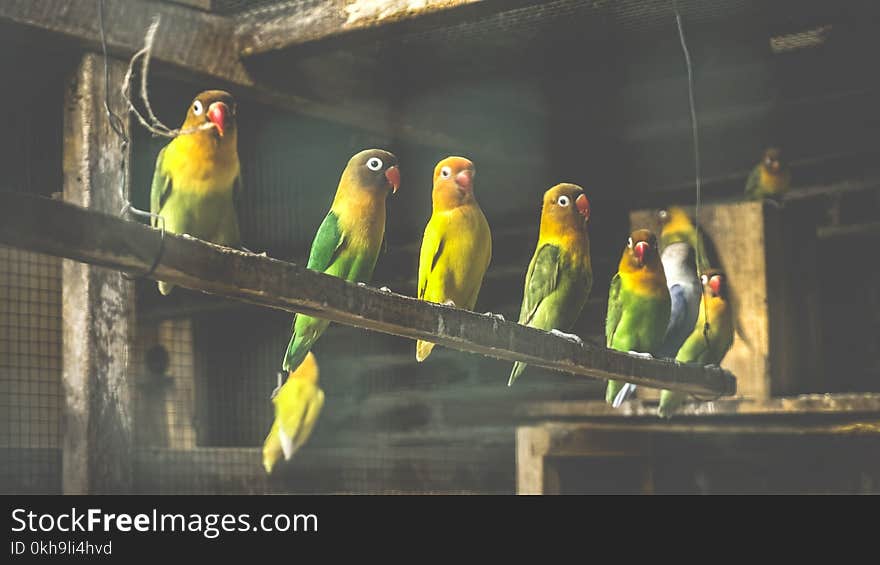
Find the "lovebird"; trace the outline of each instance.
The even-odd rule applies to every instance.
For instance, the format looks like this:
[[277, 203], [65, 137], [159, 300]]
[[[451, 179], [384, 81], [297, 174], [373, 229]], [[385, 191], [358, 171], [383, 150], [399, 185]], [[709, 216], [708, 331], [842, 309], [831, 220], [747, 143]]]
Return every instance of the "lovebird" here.
[[[386, 213], [386, 199], [390, 192], [396, 193], [400, 184], [400, 173], [395, 155], [384, 150], [370, 149], [359, 152], [350, 159], [341, 176], [334, 200], [314, 239], [306, 268], [354, 282], [370, 282], [384, 237]], [[300, 365], [307, 353], [329, 325], [329, 321], [301, 314], [295, 314], [292, 336], [282, 365], [285, 371], [293, 371]]]
[[760, 163], [756, 165], [748, 177], [745, 188], [745, 197], [750, 200], [760, 200], [765, 198], [776, 199], [789, 190], [791, 177], [790, 171], [780, 149], [773, 147], [766, 150]]
[[670, 207], [660, 213], [663, 224], [660, 240], [661, 260], [671, 300], [671, 313], [663, 343], [658, 351], [658, 357], [674, 358], [682, 344], [692, 332], [698, 316], [702, 294], [702, 286], [698, 277], [695, 244], [697, 235], [695, 227], [685, 211], [678, 207]]
[[[671, 301], [663, 268], [658, 251], [656, 236], [648, 230], [640, 229], [632, 232], [620, 260], [618, 273], [613, 277], [610, 288], [606, 321], [606, 347], [625, 352], [653, 355], [659, 351], [670, 319]], [[619, 394], [626, 383], [609, 379], [606, 390], [606, 401], [616, 407], [624, 399]]]
[[[164, 218], [164, 227], [169, 233], [186, 234], [224, 246], [241, 247], [241, 238], [235, 205], [242, 191], [239, 160], [237, 149], [236, 105], [232, 96], [225, 91], [209, 90], [198, 94], [189, 107], [181, 130], [196, 129], [189, 133], [183, 133], [172, 140], [159, 152], [152, 181], [150, 211]], [[158, 287], [161, 294], [168, 295], [174, 286], [160, 281]], [[152, 227], [160, 227], [159, 220], [154, 216], [151, 221]]]
[[306, 443], [320, 414], [324, 401], [324, 392], [318, 387], [319, 367], [314, 356], [310, 351], [296, 370], [290, 373], [285, 383], [274, 392], [272, 398], [275, 416], [271, 429], [264, 442], [263, 451], [263, 464], [267, 473], [271, 473], [273, 468], [280, 459], [290, 460], [294, 453]]
[[[682, 363], [698, 363], [702, 365], [719, 365], [734, 342], [734, 325], [732, 309], [728, 300], [728, 291], [726, 278], [723, 272], [717, 269], [711, 269], [702, 274], [701, 280], [705, 296], [701, 303], [698, 319], [692, 332], [677, 353], [675, 360]], [[686, 393], [662, 390], [658, 412], [661, 417], [669, 418], [687, 397]], [[706, 325], [707, 318], [709, 323], [707, 330]]]
[[[574, 184], [562, 183], [551, 188], [544, 193], [537, 246], [525, 278], [524, 293], [519, 320], [521, 324], [547, 331], [552, 330], [568, 331], [577, 320], [588, 298], [593, 282], [589, 239], [587, 227], [590, 214], [590, 203], [582, 188]], [[508, 385], [512, 385], [526, 367], [524, 363], [516, 362], [511, 372]]]
[[[434, 169], [432, 197], [433, 207], [432, 215], [425, 229], [420, 252], [418, 275], [418, 298], [426, 301], [449, 304], [469, 310], [474, 308], [485, 274], [491, 259], [492, 243], [489, 225], [474, 195], [473, 183], [475, 172], [474, 164], [468, 159], [453, 156], [441, 160]], [[434, 346], [432, 342], [416, 341], [416, 360], [421, 363], [428, 357]]]

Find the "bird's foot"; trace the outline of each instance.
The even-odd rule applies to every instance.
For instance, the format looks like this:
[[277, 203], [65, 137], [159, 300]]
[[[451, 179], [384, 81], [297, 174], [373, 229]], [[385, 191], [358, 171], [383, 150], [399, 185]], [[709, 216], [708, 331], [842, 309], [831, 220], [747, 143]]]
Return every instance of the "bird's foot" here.
[[627, 352], [629, 356], [630, 355], [638, 358], [645, 359], [654, 359], [654, 356], [649, 353], [648, 353], [633, 351], [632, 350]]
[[379, 288], [379, 291], [387, 293], [391, 293], [393, 292], [390, 288], [386, 286], [383, 286]]
[[445, 306], [456, 307], [456, 305], [454, 301], [452, 300], [448, 300], [442, 303]]
[[279, 371], [277, 374], [277, 383], [270, 396], [270, 399], [274, 399], [277, 395], [282, 387], [284, 383], [284, 378], [286, 375], [284, 371]]
[[578, 335], [571, 333], [566, 333], [556, 329], [551, 329], [549, 333], [556, 336], [577, 344], [583, 346], [583, 341]]
[[490, 312], [485, 312], [483, 315], [493, 318], [500, 321], [506, 321], [504, 316], [501, 314], [497, 314]]
[[367, 285], [363, 282], [357, 282], [356, 285], [360, 287], [366, 287]]

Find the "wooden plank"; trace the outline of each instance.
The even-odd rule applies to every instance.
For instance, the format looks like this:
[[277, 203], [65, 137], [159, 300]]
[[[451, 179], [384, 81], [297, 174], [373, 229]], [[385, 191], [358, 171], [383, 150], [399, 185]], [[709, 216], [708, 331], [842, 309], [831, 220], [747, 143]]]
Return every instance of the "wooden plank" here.
[[[880, 393], [861, 394], [817, 394], [774, 398], [763, 400], [740, 398], [731, 398], [690, 404], [683, 406], [676, 416], [722, 417], [737, 416], [777, 416], [781, 417], [796, 416], [825, 415], [831, 416], [880, 415]], [[607, 418], [623, 419], [635, 417], [656, 417], [656, 404], [635, 400], [624, 403], [620, 409], [613, 409], [604, 402], [592, 401], [560, 401], [531, 403], [521, 408], [520, 415], [532, 419], [550, 419]]]
[[[492, 317], [361, 286], [309, 270], [301, 266], [214, 245], [191, 238], [166, 234], [163, 255], [152, 277], [181, 286], [273, 308], [316, 315], [332, 321], [415, 339], [429, 340], [447, 347], [513, 361], [517, 361], [597, 379], [616, 378], [648, 387], [672, 389], [699, 394], [734, 394], [736, 379], [724, 369], [640, 358], [587, 343], [579, 344], [551, 334]], [[85, 210], [64, 203], [18, 193], [0, 194], [0, 242], [121, 270], [144, 272], [152, 263], [160, 245], [160, 233], [144, 225]]]
[[322, 0], [317, 2], [281, 3], [249, 12], [236, 29], [240, 55], [247, 57], [285, 49], [300, 47], [311, 43], [332, 41], [338, 44], [351, 39], [363, 41], [380, 34], [411, 32], [469, 21], [483, 15], [539, 1], [515, 0]]
[[[126, 365], [134, 301], [133, 283], [123, 279], [119, 273], [72, 261], [64, 261], [62, 267], [63, 362], [62, 367], [65, 396], [63, 436], [63, 493], [69, 494], [129, 492], [131, 483], [131, 460], [132, 406]], [[130, 150], [123, 155], [121, 141], [111, 129], [104, 115], [103, 61], [95, 54], [84, 56], [65, 90], [64, 113], [63, 195], [66, 201], [101, 212], [118, 212], [122, 206], [123, 157], [128, 161]], [[110, 61], [110, 79], [119, 83], [127, 66], [119, 61]], [[122, 115], [125, 105], [115, 88], [110, 98], [113, 109]]]
[[[143, 47], [144, 34], [156, 15], [162, 15], [161, 24], [157, 33], [152, 56], [156, 71], [190, 83], [212, 82], [216, 88], [227, 88], [237, 96], [246, 97], [280, 108], [378, 133], [413, 140], [425, 145], [460, 146], [457, 140], [448, 135], [410, 124], [391, 124], [385, 119], [387, 108], [377, 103], [370, 105], [353, 103], [335, 104], [299, 95], [258, 81], [239, 59], [233, 19], [180, 5], [153, 1], [105, 0], [105, 27], [108, 49], [115, 57], [128, 58]], [[82, 0], [7, 0], [0, 3], [0, 26], [9, 26], [19, 30], [30, 30], [85, 49], [99, 52], [101, 48], [97, 2]]]

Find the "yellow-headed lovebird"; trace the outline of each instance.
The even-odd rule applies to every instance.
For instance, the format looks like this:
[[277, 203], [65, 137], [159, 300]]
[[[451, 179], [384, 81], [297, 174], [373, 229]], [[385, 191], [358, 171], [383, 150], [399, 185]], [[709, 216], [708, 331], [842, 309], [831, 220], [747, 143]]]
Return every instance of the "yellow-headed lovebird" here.
[[[723, 272], [715, 268], [704, 272], [701, 278], [704, 295], [700, 307], [699, 316], [692, 332], [678, 351], [675, 360], [684, 363], [698, 363], [704, 365], [719, 365], [733, 343], [734, 335], [733, 311], [730, 305], [726, 278]], [[687, 397], [686, 393], [662, 390], [658, 412], [661, 417], [669, 418]]]
[[702, 289], [697, 272], [696, 252], [695, 248], [697, 235], [695, 227], [685, 211], [678, 207], [670, 207], [660, 213], [663, 224], [660, 240], [661, 258], [671, 300], [671, 315], [663, 342], [658, 352], [658, 357], [674, 358], [680, 347], [692, 332], [699, 312]]
[[789, 189], [791, 176], [790, 171], [780, 149], [776, 148], [769, 148], [765, 152], [761, 161], [755, 166], [747, 180], [745, 191], [746, 199], [759, 200], [766, 198], [777, 199]]
[[[544, 330], [556, 330], [567, 331], [574, 325], [590, 293], [593, 279], [587, 226], [590, 213], [590, 203], [580, 186], [564, 183], [551, 188], [544, 193], [538, 243], [526, 275], [519, 323]], [[508, 384], [512, 385], [527, 366], [523, 363], [518, 362], [513, 365]]]
[[[218, 90], [201, 92], [189, 106], [182, 130], [193, 130], [177, 136], [161, 150], [157, 158], [151, 189], [151, 213], [163, 216], [165, 229], [170, 233], [185, 234], [225, 246], [240, 247], [241, 241], [235, 205], [241, 191], [240, 167], [237, 149], [236, 104], [230, 93]], [[159, 291], [164, 295], [169, 294], [174, 286], [159, 281]], [[160, 226], [156, 217], [150, 221], [154, 228]]]
[[[621, 258], [618, 272], [613, 278], [610, 286], [606, 324], [606, 346], [615, 350], [634, 353], [654, 355], [660, 348], [670, 319], [671, 301], [662, 264], [660, 259], [655, 235], [648, 230], [640, 229], [631, 233]], [[609, 380], [606, 391], [606, 402], [618, 407], [626, 392], [620, 395], [625, 383]]]
[[319, 370], [317, 362], [313, 354], [309, 352], [296, 371], [290, 372], [286, 382], [273, 393], [272, 401], [274, 405], [275, 418], [269, 433], [264, 441], [263, 452], [263, 464], [267, 473], [271, 473], [273, 468], [280, 459], [290, 460], [294, 453], [306, 443], [320, 414], [324, 401], [324, 393], [318, 386]]
[[[400, 174], [395, 155], [389, 152], [377, 149], [369, 149], [353, 155], [343, 172], [330, 210], [320, 226], [312, 245], [307, 268], [344, 279], [350, 282], [370, 282], [384, 236], [386, 213], [386, 200], [390, 191], [396, 192], [400, 183]], [[291, 371], [297, 368], [313, 345], [329, 325], [329, 321], [297, 313], [294, 319], [293, 333], [283, 363], [284, 371]]]
[[[469, 310], [474, 308], [484, 275], [490, 262], [492, 242], [489, 225], [475, 198], [473, 183], [475, 172], [474, 164], [466, 158], [452, 156], [441, 160], [434, 169], [432, 197], [433, 213], [425, 229], [420, 252], [418, 275], [418, 298], [430, 302], [450, 304]], [[435, 344], [425, 341], [416, 341], [416, 359], [420, 363], [429, 356]]]

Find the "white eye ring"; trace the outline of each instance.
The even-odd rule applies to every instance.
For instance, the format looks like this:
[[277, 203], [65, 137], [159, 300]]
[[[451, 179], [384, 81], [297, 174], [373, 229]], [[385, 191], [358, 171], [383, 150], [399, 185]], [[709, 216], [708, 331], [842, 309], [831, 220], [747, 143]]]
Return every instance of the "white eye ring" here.
[[367, 168], [373, 171], [378, 171], [382, 168], [383, 164], [382, 160], [376, 157], [373, 157], [368, 160], [366, 164]]
[[202, 102], [198, 100], [194, 101], [194, 102], [192, 107], [194, 115], [198, 116], [202, 114], [204, 109]]
[[566, 207], [570, 204], [570, 200], [568, 196], [564, 195], [562, 195], [557, 199], [557, 204], [562, 207]]
[[443, 178], [450, 178], [452, 174], [452, 170], [449, 166], [445, 166], [441, 169], [440, 173]]
[[627, 246], [628, 248], [632, 248], [633, 246], [633, 241], [631, 237], [628, 238]]
[[702, 275], [701, 278], [701, 280], [703, 284], [707, 284], [709, 279], [707, 275]]

